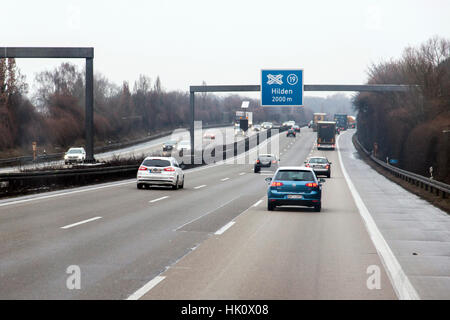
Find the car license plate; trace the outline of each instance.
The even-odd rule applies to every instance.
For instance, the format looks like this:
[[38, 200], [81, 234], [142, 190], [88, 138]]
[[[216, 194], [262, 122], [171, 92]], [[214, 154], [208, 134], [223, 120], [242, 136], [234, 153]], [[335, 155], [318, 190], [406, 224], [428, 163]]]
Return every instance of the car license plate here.
[[150, 169], [149, 172], [154, 173], [159, 173], [162, 171], [159, 169]]
[[302, 195], [288, 195], [287, 198], [290, 199], [302, 199]]

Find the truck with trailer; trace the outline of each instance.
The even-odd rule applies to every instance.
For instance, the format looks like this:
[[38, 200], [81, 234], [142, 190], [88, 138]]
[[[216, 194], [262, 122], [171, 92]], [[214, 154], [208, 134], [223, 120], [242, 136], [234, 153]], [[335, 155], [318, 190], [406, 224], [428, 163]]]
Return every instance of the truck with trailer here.
[[347, 114], [342, 113], [338, 113], [334, 115], [334, 121], [336, 122], [336, 126], [340, 131], [344, 131], [348, 129], [348, 118]]
[[318, 121], [317, 124], [317, 148], [318, 150], [323, 149], [330, 149], [334, 150], [335, 148], [336, 138], [336, 122], [334, 121]]
[[356, 128], [356, 118], [353, 116], [347, 116], [348, 122], [348, 128], [352, 128], [352, 129]]
[[313, 120], [312, 127], [314, 132], [318, 131], [317, 130], [317, 123], [320, 121], [325, 121], [325, 119], [326, 113], [314, 113], [313, 116]]

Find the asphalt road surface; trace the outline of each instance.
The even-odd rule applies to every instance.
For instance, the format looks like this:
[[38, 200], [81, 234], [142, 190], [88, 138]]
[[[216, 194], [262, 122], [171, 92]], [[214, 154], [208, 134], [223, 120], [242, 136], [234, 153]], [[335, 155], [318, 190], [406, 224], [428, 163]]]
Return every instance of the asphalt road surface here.
[[[389, 181], [379, 180], [378, 176], [355, 157], [350, 141], [351, 131], [340, 135], [340, 151], [317, 151], [314, 147], [315, 133], [304, 128], [298, 138], [287, 138], [284, 133], [274, 137], [268, 150], [280, 151], [281, 165], [302, 165], [305, 158], [314, 154], [326, 155], [332, 162], [332, 175], [323, 185], [322, 211], [318, 213], [308, 208], [282, 207], [270, 212], [266, 210], [266, 179], [272, 172], [253, 173], [253, 165], [257, 152], [266, 153], [266, 145], [225, 162], [185, 171], [186, 179], [185, 188], [180, 190], [161, 188], [138, 190], [134, 179], [0, 201], [0, 299], [291, 299], [389, 299], [404, 298], [396, 283], [385, 254], [377, 245], [368, 224], [341, 168], [341, 159], [361, 196], [405, 273], [423, 298], [449, 298], [447, 285], [437, 285], [449, 277], [448, 247], [435, 245], [437, 239], [444, 241], [448, 238], [449, 220], [431, 206], [416, 200], [398, 190], [381, 194], [384, 204], [377, 201], [384, 188], [390, 188]], [[408, 201], [419, 207], [424, 216], [436, 218], [426, 224], [418, 220], [422, 232], [408, 232], [416, 217], [406, 205]], [[67, 283], [74, 266], [80, 270], [80, 289], [69, 289]], [[431, 249], [422, 244], [418, 261], [411, 257], [412, 246], [426, 238]], [[440, 233], [430, 229], [431, 224], [440, 222]], [[401, 213], [407, 218], [407, 229], [398, 218]], [[387, 203], [393, 214], [387, 214]], [[374, 288], [374, 273], [378, 279]]]

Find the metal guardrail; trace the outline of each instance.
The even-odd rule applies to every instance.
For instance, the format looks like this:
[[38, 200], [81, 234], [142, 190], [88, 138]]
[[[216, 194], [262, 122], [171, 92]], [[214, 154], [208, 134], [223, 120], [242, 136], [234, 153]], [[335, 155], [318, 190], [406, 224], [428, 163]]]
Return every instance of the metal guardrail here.
[[[64, 155], [64, 151], [59, 153], [48, 154], [42, 155], [38, 155], [34, 161], [32, 156], [25, 156], [9, 158], [0, 159], [0, 167], [13, 166], [18, 166], [28, 164], [45, 162], [49, 161], [62, 160]], [[170, 134], [174, 129], [172, 130], [164, 131], [150, 136], [130, 141], [116, 143], [103, 146], [95, 147], [94, 149], [95, 153], [100, 153], [105, 152], [112, 151], [151, 141], [152, 140], [157, 139]], [[227, 125], [228, 124], [212, 124], [203, 126], [204, 129], [219, 127]]]
[[367, 150], [364, 146], [360, 143], [356, 133], [355, 133], [353, 137], [355, 141], [361, 149], [369, 158], [380, 166], [389, 171], [397, 177], [401, 178], [403, 180], [415, 185], [432, 193], [436, 193], [437, 196], [441, 195], [445, 199], [450, 193], [450, 185], [444, 183], [436, 180], [398, 168], [387, 163], [373, 156], [372, 152]]
[[[77, 185], [84, 185], [95, 182], [102, 182], [114, 180], [121, 178], [130, 178], [135, 177], [140, 164], [103, 167], [94, 165], [90, 168], [72, 169], [63, 169], [27, 172], [16, 172], [0, 174], [0, 196], [5, 195], [9, 196], [29, 193], [32, 190], [47, 189], [55, 189]], [[258, 133], [239, 141], [223, 146], [221, 159], [225, 160], [229, 157], [233, 157], [250, 150], [250, 146], [258, 145], [272, 136], [272, 130], [268, 130], [267, 133], [262, 135]], [[202, 158], [201, 163], [196, 163], [192, 158], [190, 164], [185, 164], [185, 169], [205, 165], [205, 159]], [[212, 149], [212, 156], [215, 157], [215, 149]], [[279, 132], [285, 131], [285, 128], [279, 128]], [[250, 143], [251, 140], [256, 143]]]

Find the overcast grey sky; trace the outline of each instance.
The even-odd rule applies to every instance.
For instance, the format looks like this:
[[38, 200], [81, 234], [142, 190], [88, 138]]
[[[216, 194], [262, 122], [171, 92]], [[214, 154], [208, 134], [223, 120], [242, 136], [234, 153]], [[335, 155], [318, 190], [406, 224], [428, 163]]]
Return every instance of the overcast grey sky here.
[[[90, 1], [41, 1], [1, 0], [0, 46], [91, 46], [95, 48], [94, 68], [119, 85], [125, 79], [132, 84], [139, 74], [145, 74], [154, 79], [159, 74], [164, 88], [170, 90], [188, 90], [188, 85], [199, 84], [204, 80], [209, 84], [259, 84], [260, 68], [303, 68], [305, 73], [304, 84], [360, 84], [366, 81], [366, 70], [371, 63], [394, 57], [399, 57], [406, 46], [419, 44], [434, 35], [450, 38], [450, 0], [316, 1], [260, 0], [256, 1], [236, 0], [216, 1], [212, 0]], [[22, 60], [17, 63], [30, 81], [36, 72], [55, 67], [61, 60]], [[81, 66], [83, 62], [74, 60]]]

